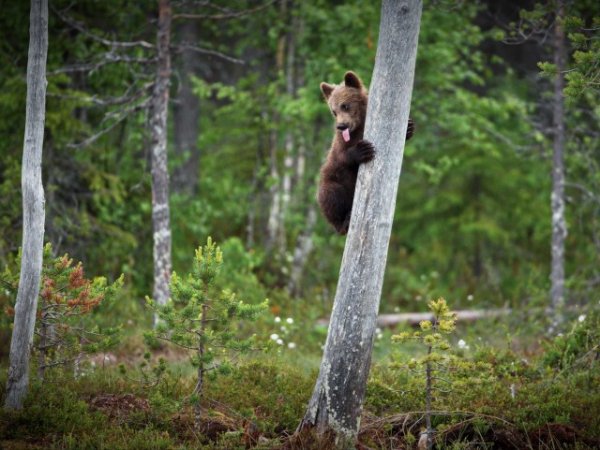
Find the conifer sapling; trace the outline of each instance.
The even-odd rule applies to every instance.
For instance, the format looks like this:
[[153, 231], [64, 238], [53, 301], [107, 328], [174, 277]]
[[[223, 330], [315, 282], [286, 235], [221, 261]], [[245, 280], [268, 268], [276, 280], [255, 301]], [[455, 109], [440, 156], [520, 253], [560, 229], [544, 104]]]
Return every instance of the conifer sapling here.
[[155, 329], [147, 333], [146, 337], [149, 345], [159, 340], [166, 341], [190, 351], [190, 361], [197, 370], [197, 381], [190, 400], [194, 406], [195, 424], [196, 429], [200, 429], [201, 413], [200, 403], [205, 377], [229, 372], [231, 366], [228, 359], [232, 352], [243, 353], [254, 349], [255, 337], [243, 338], [236, 336], [235, 329], [239, 320], [255, 320], [267, 307], [267, 300], [257, 305], [246, 304], [229, 290], [217, 291], [216, 283], [223, 260], [223, 254], [209, 236], [206, 245], [196, 250], [191, 273], [182, 278], [173, 272], [170, 285], [172, 297], [163, 307], [147, 297], [147, 303], [155, 312], [159, 320]]

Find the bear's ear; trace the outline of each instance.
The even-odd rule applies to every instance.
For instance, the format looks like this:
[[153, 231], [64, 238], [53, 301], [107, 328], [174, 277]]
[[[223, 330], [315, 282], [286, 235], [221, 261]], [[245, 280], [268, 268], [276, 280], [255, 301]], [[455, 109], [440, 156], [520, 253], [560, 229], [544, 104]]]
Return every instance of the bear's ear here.
[[355, 88], [361, 90], [363, 89], [363, 85], [361, 80], [360, 79], [354, 72], [350, 71], [349, 71], [345, 73], [344, 78], [345, 85], [349, 87]]
[[326, 100], [328, 100], [331, 95], [331, 94], [335, 87], [336, 86], [323, 82], [320, 84], [320, 88]]

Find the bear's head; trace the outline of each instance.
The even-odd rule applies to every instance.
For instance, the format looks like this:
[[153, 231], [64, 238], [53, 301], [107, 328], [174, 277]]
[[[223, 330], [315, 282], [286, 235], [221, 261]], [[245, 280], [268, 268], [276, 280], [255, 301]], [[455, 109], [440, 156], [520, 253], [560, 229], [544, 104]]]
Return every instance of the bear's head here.
[[336, 121], [336, 128], [342, 135], [344, 141], [348, 142], [352, 134], [363, 127], [365, 122], [368, 98], [366, 90], [361, 80], [354, 72], [348, 71], [344, 77], [344, 84], [340, 85], [334, 85], [323, 82], [320, 85], [321, 90]]

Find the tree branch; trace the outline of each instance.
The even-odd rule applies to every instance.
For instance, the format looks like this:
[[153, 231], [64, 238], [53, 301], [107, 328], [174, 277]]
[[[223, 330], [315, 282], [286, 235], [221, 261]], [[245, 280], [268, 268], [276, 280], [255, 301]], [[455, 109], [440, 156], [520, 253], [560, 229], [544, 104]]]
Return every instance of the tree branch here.
[[224, 20], [236, 18], [255, 13], [262, 10], [267, 8], [275, 3], [280, 0], [271, 0], [263, 5], [250, 9], [232, 12], [227, 12], [220, 14], [213, 15], [207, 14], [197, 14], [185, 13], [175, 14], [171, 17], [174, 19], [196, 19]]
[[243, 65], [247, 63], [242, 60], [236, 58], [225, 54], [218, 51], [199, 47], [187, 43], [183, 43], [176, 46], [172, 46], [170, 50], [174, 50], [178, 53], [182, 53], [184, 51], [191, 51], [202, 54], [208, 55], [215, 56], [233, 63]]
[[102, 136], [110, 131], [116, 127], [116, 126], [130, 115], [146, 108], [150, 102], [150, 98], [148, 98], [143, 101], [124, 110], [121, 114], [111, 113], [104, 118], [103, 122], [110, 119], [112, 117], [117, 116], [116, 120], [108, 126], [97, 133], [80, 142], [72, 144], [68, 144], [67, 147], [71, 148], [78, 149], [85, 147], [93, 143], [97, 140]]
[[104, 38], [87, 30], [82, 24], [70, 18], [51, 5], [52, 11], [63, 21], [73, 28], [79, 31], [87, 37], [106, 46], [125, 48], [140, 47], [154, 50], [155, 46], [148, 42], [142, 40], [138, 41], [115, 41]]

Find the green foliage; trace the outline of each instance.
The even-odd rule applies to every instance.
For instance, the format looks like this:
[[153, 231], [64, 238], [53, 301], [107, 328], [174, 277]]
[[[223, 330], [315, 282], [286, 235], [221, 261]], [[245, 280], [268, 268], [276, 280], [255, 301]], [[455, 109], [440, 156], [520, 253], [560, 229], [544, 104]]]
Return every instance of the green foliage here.
[[[120, 327], [104, 327], [99, 324], [97, 312], [107, 308], [118, 299], [123, 285], [123, 275], [113, 283], [109, 283], [105, 277], [85, 278], [82, 262], [73, 265], [73, 260], [66, 254], [60, 257], [53, 257], [51, 244], [47, 244], [44, 248], [41, 285], [38, 303], [38, 319], [35, 326], [34, 355], [38, 357], [38, 372], [42, 379], [47, 368], [55, 368], [67, 365], [79, 364], [83, 356], [108, 351], [118, 344], [120, 337]], [[13, 292], [15, 299], [18, 286], [19, 272], [11, 272], [7, 266], [2, 276], [4, 284]], [[7, 307], [6, 312], [10, 318], [14, 315], [14, 307]], [[20, 267], [20, 251], [15, 266]]]
[[243, 338], [237, 332], [242, 321], [253, 321], [268, 307], [267, 300], [257, 305], [248, 304], [238, 299], [235, 293], [227, 289], [219, 291], [214, 288], [223, 262], [223, 252], [209, 237], [205, 246], [196, 249], [192, 271], [183, 278], [173, 273], [171, 279], [171, 288], [172, 298], [163, 306], [148, 298], [147, 302], [149, 306], [157, 315], [158, 321], [154, 330], [145, 334], [149, 344], [155, 345], [157, 339], [169, 342], [190, 351], [190, 362], [198, 371], [198, 383], [193, 395], [201, 396], [202, 380], [205, 374], [213, 379], [218, 374], [227, 374], [231, 370], [230, 365], [229, 352], [245, 353], [256, 348], [256, 335]]
[[585, 369], [593, 370], [597, 365], [600, 354], [600, 314], [596, 308], [591, 310], [589, 314], [582, 314], [573, 322], [569, 331], [565, 333], [561, 333], [557, 336], [545, 344], [545, 348], [544, 363], [552, 368], [561, 372], [572, 370], [574, 366]]

